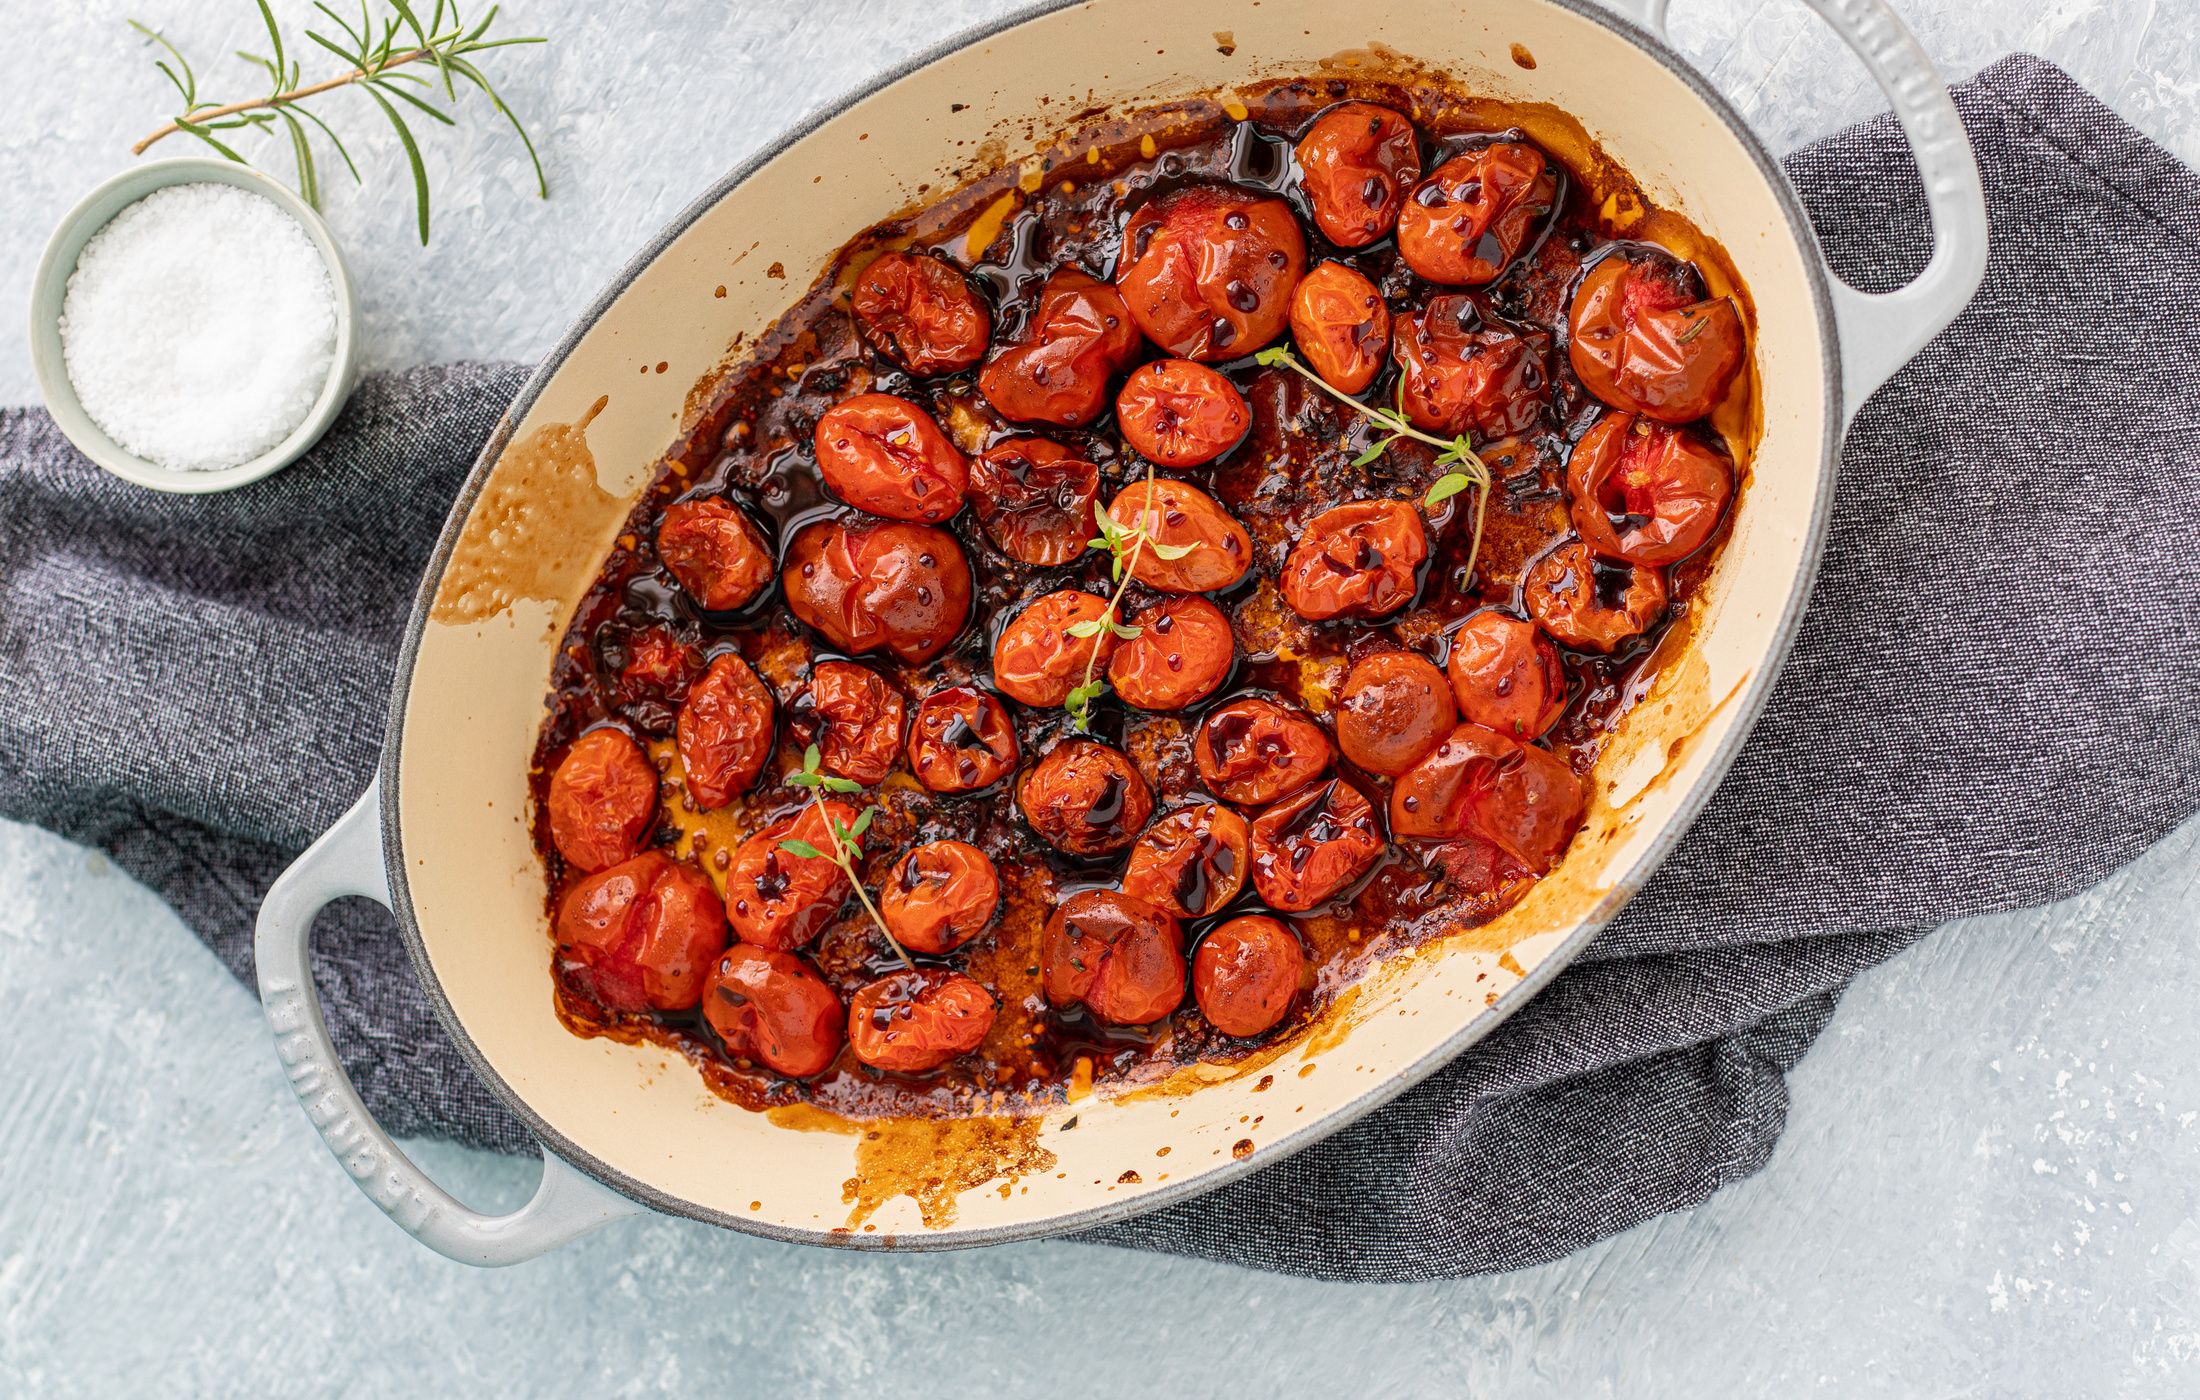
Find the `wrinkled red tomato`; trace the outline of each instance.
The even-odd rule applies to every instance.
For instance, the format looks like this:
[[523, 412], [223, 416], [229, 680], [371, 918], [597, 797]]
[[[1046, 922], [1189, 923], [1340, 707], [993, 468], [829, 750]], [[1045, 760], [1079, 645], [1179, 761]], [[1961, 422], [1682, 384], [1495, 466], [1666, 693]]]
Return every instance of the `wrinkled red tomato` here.
[[1422, 762], [1395, 782], [1390, 803], [1391, 831], [1401, 838], [1446, 839], [1481, 835], [1538, 875], [1551, 869], [1570, 842], [1586, 811], [1587, 786], [1557, 754], [1468, 722], [1455, 729]]
[[1108, 506], [1109, 515], [1121, 528], [1145, 531], [1148, 540], [1171, 552], [1189, 550], [1175, 558], [1165, 558], [1153, 548], [1141, 549], [1129, 572], [1140, 582], [1161, 592], [1198, 593], [1228, 588], [1244, 576], [1251, 564], [1251, 540], [1244, 527], [1208, 494], [1184, 483], [1163, 479], [1135, 481], [1123, 489]]
[[[853, 809], [838, 800], [827, 800], [771, 824], [738, 845], [725, 878], [726, 920], [742, 942], [784, 951], [806, 946], [829, 923], [851, 891], [846, 877], [828, 854], [837, 844], [827, 819], [851, 828], [857, 817]], [[801, 842], [820, 854], [806, 857], [781, 848], [781, 842]]]
[[1228, 186], [1187, 185], [1150, 201], [1130, 215], [1123, 232], [1124, 255], [1115, 274], [1133, 321], [1149, 340], [1172, 355], [1203, 361], [1234, 359], [1256, 352], [1283, 331], [1293, 290], [1306, 267], [1305, 240], [1290, 206], [1279, 198], [1254, 196]]
[[686, 693], [702, 673], [705, 663], [701, 653], [666, 627], [650, 625], [626, 638], [620, 648], [625, 658], [619, 668], [615, 692], [615, 707], [645, 733], [659, 736], [669, 732]]
[[1371, 803], [1357, 788], [1339, 778], [1307, 788], [1263, 811], [1252, 823], [1250, 837], [1252, 878], [1262, 901], [1278, 911], [1299, 912], [1313, 908], [1344, 890], [1372, 868], [1385, 846]]
[[949, 840], [923, 843], [910, 849], [879, 889], [880, 914], [897, 942], [910, 951], [931, 955], [947, 954], [981, 933], [993, 917], [1000, 901], [1000, 884], [994, 864], [981, 850], [967, 843]]
[[969, 369], [982, 360], [991, 331], [991, 314], [960, 271], [939, 256], [896, 250], [878, 256], [858, 275], [851, 293], [851, 311], [868, 341], [901, 367], [918, 376], [948, 375]]
[[1575, 528], [1595, 553], [1653, 567], [1675, 563], [1698, 550], [1712, 535], [1733, 493], [1733, 472], [1723, 457], [1693, 436], [1630, 414], [1606, 414], [1578, 443], [1569, 461], [1567, 479]]
[[1018, 435], [992, 445], [970, 461], [969, 503], [992, 543], [1013, 560], [1046, 568], [1067, 563], [1083, 555], [1096, 532], [1093, 507], [1098, 495], [1099, 475], [1096, 465], [1048, 438]]
[[1409, 191], [1422, 171], [1415, 130], [1406, 117], [1388, 108], [1361, 102], [1346, 102], [1323, 112], [1297, 144], [1296, 155], [1315, 222], [1325, 237], [1340, 247], [1360, 247], [1384, 237], [1396, 225]]
[[773, 552], [756, 526], [742, 510], [723, 498], [707, 497], [673, 503], [663, 511], [656, 537], [658, 557], [697, 606], [707, 611], [733, 611], [746, 606], [769, 586], [774, 568]]
[[1224, 454], [1242, 438], [1250, 423], [1250, 409], [1232, 383], [1218, 372], [1190, 360], [1170, 359], [1146, 363], [1131, 373], [1116, 397], [1117, 420], [1124, 439], [1141, 455], [1161, 466], [1180, 469], [1204, 464]]
[[1371, 281], [1345, 264], [1324, 261], [1299, 282], [1292, 299], [1290, 321], [1293, 337], [1309, 365], [1323, 380], [1344, 393], [1357, 394], [1374, 382], [1390, 346], [1390, 314], [1380, 292]]
[[1132, 896], [1112, 890], [1085, 890], [1063, 898], [1043, 930], [1040, 951], [1042, 985], [1048, 1002], [1058, 1010], [1081, 1004], [1096, 1020], [1113, 1025], [1146, 1025], [1172, 1013], [1182, 1000], [1186, 972], [1181, 927], [1167, 911]]
[[1539, 149], [1524, 142], [1493, 142], [1439, 164], [1409, 195], [1398, 218], [1398, 249], [1407, 266], [1429, 281], [1450, 285], [1479, 286], [1495, 281], [1543, 227], [1557, 203], [1557, 167]]
[[1452, 729], [1457, 719], [1451, 690], [1443, 672], [1422, 656], [1402, 651], [1381, 651], [1356, 661], [1345, 680], [1334, 722], [1338, 747], [1347, 759], [1366, 771], [1392, 777], [1412, 767]]
[[1569, 313], [1571, 362], [1584, 385], [1605, 404], [1671, 424], [1687, 423], [1707, 415], [1739, 371], [1746, 341], [1739, 311], [1731, 298], [1703, 299], [1696, 271], [1660, 250], [1645, 249], [1633, 254], [1614, 253], [1592, 267], [1574, 294]]
[[905, 663], [916, 664], [936, 656], [953, 642], [968, 617], [972, 587], [969, 566], [955, 537], [940, 529], [904, 523], [853, 525], [824, 520], [804, 528], [789, 547], [782, 577], [788, 605], [798, 619], [822, 634], [838, 648], [853, 654], [883, 650]]
[[1011, 420], [1081, 427], [1099, 417], [1108, 405], [1107, 382], [1137, 357], [1141, 339], [1120, 291], [1072, 266], [1053, 272], [1041, 290], [1035, 310], [1020, 341], [996, 355], [979, 374], [979, 391], [992, 407]]
[[1418, 572], [1428, 555], [1426, 532], [1417, 509], [1397, 500], [1362, 500], [1331, 508], [1310, 519], [1287, 559], [1277, 582], [1285, 601], [1301, 616], [1315, 622], [1340, 617], [1379, 618], [1398, 611], [1412, 601], [1418, 585]]
[[1122, 849], [1133, 841], [1153, 814], [1152, 790], [1131, 760], [1119, 750], [1090, 740], [1070, 739], [1057, 744], [1020, 780], [1017, 802], [1030, 828], [1053, 847], [1076, 856], [1095, 857]]
[[912, 771], [922, 785], [936, 793], [953, 794], [988, 788], [1014, 770], [1020, 755], [1014, 729], [1004, 706], [996, 697], [974, 686], [958, 685], [935, 691], [920, 700], [910, 730], [908, 754]]
[[1670, 594], [1662, 570], [1597, 559], [1581, 541], [1571, 540], [1539, 558], [1522, 582], [1525, 607], [1540, 625], [1561, 644], [1575, 649], [1608, 652], [1619, 644], [1642, 634], [1664, 614]]
[[1242, 891], [1249, 869], [1249, 824], [1236, 811], [1216, 803], [1200, 803], [1177, 810], [1148, 828], [1134, 844], [1120, 885], [1124, 893], [1142, 899], [1180, 918], [1201, 918], [1220, 910]]
[[1531, 622], [1497, 610], [1484, 610], [1471, 615], [1451, 637], [1446, 671], [1460, 715], [1466, 720], [1525, 742], [1540, 738], [1559, 720], [1567, 701], [1567, 681], [1557, 646]]
[[1006, 696], [1037, 708], [1058, 708], [1088, 672], [1102, 675], [1119, 639], [1101, 622], [1108, 609], [1108, 601], [1078, 590], [1062, 590], [1042, 596], [1024, 608], [1003, 629], [992, 650], [993, 683]]
[[1232, 918], [1209, 933], [1194, 951], [1192, 981], [1195, 998], [1205, 1018], [1224, 1034], [1240, 1037], [1258, 1036], [1281, 1022], [1310, 976], [1303, 945], [1282, 921], [1261, 914]]
[[1133, 616], [1130, 623], [1138, 635], [1120, 641], [1106, 670], [1111, 684], [1122, 701], [1139, 709], [1158, 712], [1184, 709], [1214, 692], [1227, 679], [1234, 661], [1234, 639], [1230, 621], [1217, 606], [1202, 597], [1170, 597]]
[[884, 393], [864, 393], [835, 404], [819, 417], [813, 436], [819, 471], [835, 496], [861, 510], [886, 518], [930, 524], [945, 521], [961, 509], [968, 477], [966, 460], [924, 410], [908, 400]]
[[1536, 424], [1546, 403], [1549, 384], [1540, 343], [1523, 337], [1501, 324], [1484, 325], [1473, 301], [1466, 296], [1439, 296], [1401, 318], [1392, 347], [1401, 371], [1402, 402], [1407, 418], [1425, 431], [1454, 435], [1476, 433], [1487, 439], [1518, 435]]
[[819, 745], [821, 771], [868, 786], [878, 784], [890, 772], [901, 749], [905, 702], [900, 692], [870, 668], [848, 662], [829, 660], [815, 664], [808, 689], [809, 711], [816, 724], [811, 740]]
[[754, 1061], [785, 1077], [806, 1078], [823, 1072], [836, 1058], [844, 1038], [844, 1012], [838, 996], [808, 964], [793, 954], [737, 943], [720, 959], [702, 1003], [704, 1016], [734, 1058]]
[[978, 1047], [992, 1027], [998, 1008], [992, 993], [966, 975], [935, 966], [892, 972], [860, 988], [849, 1003], [848, 1040], [851, 1050], [862, 1063], [893, 1073], [916, 1074], [930, 1071]]
[[588, 877], [570, 888], [559, 905], [555, 928], [558, 970], [565, 984], [613, 1012], [683, 1011], [698, 1004], [712, 960], [726, 945], [725, 911], [708, 878], [693, 866], [652, 850]]
[[1243, 697], [1217, 707], [1204, 718], [1193, 740], [1194, 763], [1205, 785], [1217, 795], [1242, 806], [1269, 803], [1308, 784], [1328, 768], [1331, 757], [1330, 744], [1319, 725], [1305, 715], [1262, 697]]
[[552, 842], [568, 862], [582, 871], [600, 871], [634, 856], [653, 826], [660, 777], [641, 748], [625, 733], [608, 727], [589, 731], [574, 742], [552, 776], [546, 799]]
[[774, 705], [771, 695], [740, 655], [729, 653], [717, 657], [688, 695], [677, 723], [677, 744], [688, 793], [699, 810], [712, 810], [726, 805], [753, 786], [771, 752], [774, 738]]

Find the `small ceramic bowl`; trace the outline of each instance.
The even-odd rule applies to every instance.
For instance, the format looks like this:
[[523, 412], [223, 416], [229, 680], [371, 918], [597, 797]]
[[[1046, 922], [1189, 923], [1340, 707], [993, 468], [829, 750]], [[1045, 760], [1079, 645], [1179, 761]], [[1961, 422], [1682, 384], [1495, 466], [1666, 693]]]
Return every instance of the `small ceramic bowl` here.
[[[185, 157], [130, 166], [94, 189], [63, 218], [46, 245], [35, 275], [30, 312], [29, 340], [35, 373], [46, 407], [69, 440], [97, 465], [122, 479], [159, 491], [194, 495], [225, 491], [272, 475], [304, 454], [336, 419], [356, 378], [355, 295], [337, 244], [323, 219], [287, 187], [255, 169], [218, 158]], [[274, 448], [237, 466], [211, 471], [173, 471], [119, 447], [84, 411], [65, 368], [59, 326], [66, 286], [85, 244], [123, 209], [159, 188], [187, 183], [224, 183], [267, 197], [296, 219], [321, 253], [335, 294], [336, 343], [329, 376], [307, 417]]]

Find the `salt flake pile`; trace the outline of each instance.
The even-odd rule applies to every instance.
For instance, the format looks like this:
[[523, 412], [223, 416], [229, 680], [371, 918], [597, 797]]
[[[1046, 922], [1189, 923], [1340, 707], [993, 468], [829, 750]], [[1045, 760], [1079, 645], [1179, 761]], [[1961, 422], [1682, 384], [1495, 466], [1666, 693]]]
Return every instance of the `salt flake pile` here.
[[205, 183], [165, 187], [129, 205], [87, 242], [66, 287], [60, 330], [67, 373], [86, 414], [122, 448], [170, 470], [203, 471], [237, 466], [275, 447], [307, 417], [328, 379], [336, 342], [335, 293], [323, 258], [298, 222], [273, 201], [233, 185]]

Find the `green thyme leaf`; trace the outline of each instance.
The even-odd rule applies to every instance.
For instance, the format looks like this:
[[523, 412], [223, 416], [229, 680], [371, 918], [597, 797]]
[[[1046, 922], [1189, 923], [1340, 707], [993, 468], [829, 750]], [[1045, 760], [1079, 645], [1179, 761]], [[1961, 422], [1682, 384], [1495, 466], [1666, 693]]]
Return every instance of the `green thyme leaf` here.
[[1074, 623], [1064, 630], [1073, 637], [1084, 638], [1094, 637], [1099, 634], [1103, 627], [1103, 621], [1095, 619]]
[[1143, 627], [1136, 625], [1127, 625], [1116, 621], [1112, 613], [1108, 617], [1109, 630], [1117, 637], [1123, 639], [1134, 639], [1143, 634]]
[[841, 777], [820, 775], [819, 783], [825, 790], [837, 793], [852, 793], [861, 791], [861, 784], [852, 780]]
[[819, 746], [814, 742], [807, 745], [804, 752], [802, 763], [802, 771], [806, 774], [818, 774], [821, 762], [821, 752]]
[[788, 839], [779, 842], [779, 849], [799, 858], [808, 859], [823, 859], [823, 853], [807, 842], [796, 839]]
[[1146, 547], [1160, 559], [1170, 561], [1181, 559], [1200, 547], [1197, 541], [1179, 545], [1164, 544], [1154, 540], [1148, 540]]
[[1433, 507], [1467, 489], [1474, 484], [1473, 478], [1464, 473], [1453, 472], [1446, 474], [1433, 483], [1424, 497], [1424, 506]]
[[860, 838], [871, 824], [877, 812], [877, 808], [866, 808], [858, 817], [848, 833], [851, 838]]

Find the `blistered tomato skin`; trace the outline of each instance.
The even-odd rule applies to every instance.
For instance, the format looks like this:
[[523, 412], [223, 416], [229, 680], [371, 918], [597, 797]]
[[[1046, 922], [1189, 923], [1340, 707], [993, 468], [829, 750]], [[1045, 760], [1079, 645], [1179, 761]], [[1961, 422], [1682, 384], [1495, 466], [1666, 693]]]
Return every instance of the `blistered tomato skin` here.
[[1377, 619], [1395, 613], [1412, 601], [1418, 586], [1418, 571], [1428, 556], [1427, 534], [1418, 511], [1408, 503], [1392, 500], [1362, 500], [1334, 507], [1314, 517], [1289, 555], [1278, 581], [1283, 598], [1299, 615], [1313, 622], [1342, 617]]
[[1585, 386], [1605, 404], [1670, 424], [1684, 424], [1708, 415], [1741, 369], [1746, 339], [1739, 311], [1731, 298], [1702, 299], [1695, 270], [1656, 249], [1634, 254], [1614, 253], [1592, 267], [1573, 296], [1569, 314], [1571, 363]]
[[1217, 803], [1199, 803], [1172, 813], [1146, 829], [1133, 847], [1120, 885], [1123, 891], [1182, 918], [1200, 919], [1225, 907], [1243, 888], [1249, 871], [1249, 825], [1239, 813]]
[[1074, 268], [1063, 268], [1048, 277], [1022, 339], [990, 360], [979, 375], [980, 393], [995, 410], [1011, 420], [1075, 427], [1090, 423], [1108, 408], [1108, 381], [1137, 358], [1141, 338], [1120, 291]]
[[1473, 301], [1465, 296], [1432, 297], [1423, 309], [1400, 317], [1392, 347], [1400, 369], [1401, 402], [1407, 418], [1422, 430], [1450, 435], [1478, 434], [1487, 439], [1519, 435], [1538, 423], [1548, 399], [1549, 382], [1540, 345], [1497, 323], [1484, 323]]
[[1343, 263], [1323, 262], [1302, 279], [1294, 292], [1290, 317], [1293, 338], [1308, 364], [1324, 381], [1344, 393], [1356, 394], [1366, 389], [1380, 371], [1389, 348], [1391, 329], [1390, 313], [1378, 289], [1367, 278]]
[[1371, 804], [1359, 790], [1341, 779], [1333, 779], [1307, 788], [1263, 811], [1252, 823], [1250, 843], [1253, 882], [1261, 900], [1271, 908], [1287, 912], [1303, 912], [1325, 902], [1367, 873], [1384, 851], [1384, 840]]
[[1519, 743], [1499, 732], [1470, 723], [1461, 725], [1393, 787], [1390, 808], [1392, 832], [1403, 839], [1452, 839], [1473, 835], [1489, 840], [1534, 874], [1545, 874], [1555, 865], [1581, 824], [1588, 800], [1585, 784], [1557, 755], [1535, 745]]
[[853, 663], [829, 660], [815, 664], [808, 691], [810, 712], [816, 724], [812, 740], [820, 746], [821, 771], [871, 787], [882, 781], [892, 769], [901, 749], [905, 702], [900, 692], [870, 668]]
[[1580, 540], [1571, 540], [1541, 557], [1530, 569], [1522, 584], [1523, 601], [1530, 614], [1559, 644], [1579, 650], [1607, 652], [1650, 629], [1664, 614], [1670, 596], [1662, 570], [1639, 567], [1620, 561], [1599, 561]]
[[1410, 193], [1398, 218], [1398, 249], [1408, 267], [1430, 281], [1446, 285], [1479, 286], [1494, 282], [1540, 231], [1557, 204], [1557, 169], [1539, 149], [1522, 142], [1495, 142], [1443, 162]]
[[1392, 777], [1409, 769], [1448, 734], [1457, 720], [1450, 685], [1443, 672], [1423, 657], [1403, 651], [1384, 651], [1364, 657], [1352, 666], [1342, 690], [1335, 722], [1338, 747], [1349, 761], [1366, 771]]
[[683, 1011], [698, 1004], [713, 960], [726, 945], [725, 910], [707, 877], [693, 866], [651, 850], [573, 885], [560, 902], [555, 927], [558, 971], [566, 984], [613, 1012]]
[[952, 840], [930, 842], [911, 848], [879, 888], [880, 913], [896, 941], [909, 951], [930, 955], [948, 954], [982, 932], [993, 918], [1000, 900], [1000, 883], [992, 861], [973, 845]]
[[1086, 890], [1065, 897], [1045, 926], [1040, 947], [1042, 985], [1047, 1001], [1058, 1010], [1080, 1005], [1096, 1020], [1113, 1025], [1147, 1025], [1171, 1014], [1182, 1001], [1186, 974], [1181, 926], [1169, 912], [1129, 895], [1111, 890]]
[[910, 729], [908, 754], [911, 770], [923, 786], [937, 794], [971, 793], [994, 785], [1015, 769], [1020, 752], [1011, 720], [999, 699], [977, 687], [964, 685], [943, 688], [924, 697], [918, 704]]
[[1531, 622], [1493, 609], [1472, 614], [1451, 637], [1446, 671], [1461, 718], [1525, 742], [1540, 738], [1560, 719], [1568, 700], [1563, 662], [1554, 643]]
[[1270, 1030], [1284, 1018], [1300, 991], [1309, 969], [1303, 947], [1283, 922], [1269, 916], [1250, 915], [1229, 920], [1210, 932], [1199, 944], [1192, 962], [1192, 982], [1196, 1001], [1207, 1020], [1226, 1035], [1252, 1037]]
[[737, 943], [720, 959], [701, 1004], [704, 1016], [734, 1057], [749, 1059], [789, 1078], [808, 1078], [829, 1068], [844, 1042], [845, 1013], [837, 995], [809, 965], [793, 954]]
[[1322, 113], [1295, 147], [1303, 185], [1322, 235], [1341, 248], [1361, 247], [1383, 238], [1396, 226], [1409, 191], [1420, 178], [1422, 167], [1415, 130], [1408, 119], [1394, 110], [1369, 103], [1347, 102]]
[[990, 1030], [999, 1008], [992, 994], [968, 976], [935, 966], [895, 971], [862, 987], [849, 1002], [848, 1044], [858, 1059], [874, 1068], [895, 1073], [918, 1074], [933, 1070], [977, 1048]]
[[1715, 530], [1733, 494], [1733, 472], [1723, 457], [1688, 434], [1630, 414], [1607, 414], [1579, 441], [1569, 461], [1567, 480], [1572, 518], [1582, 540], [1597, 554], [1655, 568], [1675, 563], [1701, 549]]
[[1226, 800], [1241, 805], [1259, 805], [1274, 801], [1310, 783], [1330, 766], [1331, 746], [1319, 725], [1303, 714], [1261, 697], [1244, 697], [1219, 706], [1204, 718], [1192, 744], [1195, 766], [1207, 788]]
[[770, 585], [775, 567], [774, 555], [759, 529], [741, 509], [723, 498], [707, 497], [673, 503], [662, 514], [656, 536], [658, 557], [698, 608], [713, 612], [735, 611], [748, 605]]
[[1028, 825], [1048, 844], [1071, 855], [1090, 858], [1105, 855], [1130, 845], [1153, 814], [1152, 790], [1129, 758], [1119, 750], [1090, 740], [1072, 739], [1057, 744], [1023, 777], [1018, 788], [1018, 803]]
[[659, 776], [640, 746], [620, 730], [599, 727], [576, 740], [552, 776], [546, 798], [552, 841], [566, 861], [581, 871], [601, 871], [638, 853], [653, 824], [658, 798]]
[[1110, 517], [1126, 530], [1143, 530], [1149, 540], [1173, 550], [1187, 548], [1189, 552], [1170, 560], [1151, 549], [1141, 549], [1129, 572], [1136, 580], [1159, 591], [1186, 594], [1216, 591], [1235, 585], [1251, 567], [1252, 547], [1247, 530], [1210, 495], [1184, 483], [1159, 478], [1150, 483], [1143, 479], [1126, 486], [1108, 506]]
[[1218, 607], [1202, 597], [1172, 597], [1131, 616], [1130, 623], [1138, 635], [1120, 641], [1107, 667], [1108, 680], [1125, 704], [1157, 713], [1184, 709], [1209, 696], [1226, 681], [1234, 664], [1235, 646], [1231, 623]]
[[1243, 437], [1251, 421], [1246, 401], [1229, 380], [1216, 371], [1190, 360], [1171, 359], [1147, 363], [1132, 372], [1118, 393], [1116, 403], [1118, 424], [1125, 440], [1144, 457], [1164, 467], [1179, 469], [1202, 465], [1224, 454]]
[[775, 709], [771, 695], [740, 656], [729, 652], [713, 660], [701, 681], [690, 690], [677, 724], [677, 745], [689, 795], [701, 811], [726, 806], [754, 784], [771, 753], [774, 737]]
[[990, 541], [1005, 554], [1022, 563], [1044, 567], [1060, 566], [1083, 556], [1097, 529], [1093, 511], [1100, 484], [1097, 466], [1050, 439], [1027, 435], [1007, 438], [985, 449], [970, 462], [969, 503]]
[[992, 654], [993, 680], [1000, 692], [1021, 703], [1039, 708], [1058, 708], [1088, 672], [1103, 675], [1119, 639], [1101, 622], [1108, 609], [1107, 600], [1078, 590], [1064, 590], [1039, 597], [1014, 617], [1001, 632]]
[[[794, 816], [774, 822], [736, 847], [725, 881], [725, 919], [742, 942], [786, 952], [809, 944], [829, 923], [851, 891], [847, 879], [828, 854], [836, 843], [827, 820], [836, 820], [844, 827], [853, 826], [857, 813], [845, 803], [831, 800], [805, 807]], [[820, 855], [800, 856], [780, 847], [785, 841], [803, 842]]]
[[1190, 185], [1155, 198], [1131, 214], [1123, 233], [1124, 252], [1115, 277], [1134, 322], [1150, 341], [1171, 355], [1199, 361], [1221, 361], [1250, 355], [1277, 337], [1286, 325], [1294, 286], [1306, 270], [1306, 245], [1295, 215], [1283, 200], [1215, 185]]
[[890, 519], [935, 525], [960, 511], [968, 480], [967, 462], [927, 412], [908, 400], [884, 393], [864, 393], [835, 404], [818, 419], [813, 436], [819, 471], [835, 496], [861, 510]]
[[897, 250], [875, 258], [856, 279], [851, 295], [851, 311], [868, 340], [890, 359], [916, 376], [950, 375], [974, 367], [983, 357], [991, 330], [991, 314], [959, 270], [938, 257]]
[[922, 663], [944, 651], [961, 631], [969, 613], [973, 586], [969, 566], [955, 537], [941, 529], [904, 523], [854, 525], [824, 520], [804, 528], [789, 546], [782, 581], [789, 607], [799, 620], [821, 633], [839, 649], [854, 654], [883, 650], [906, 664]]
[[624, 641], [625, 662], [620, 667], [616, 695], [617, 708], [647, 734], [660, 735], [668, 732], [689, 689], [700, 678], [705, 664], [701, 653], [665, 627], [649, 626]]

